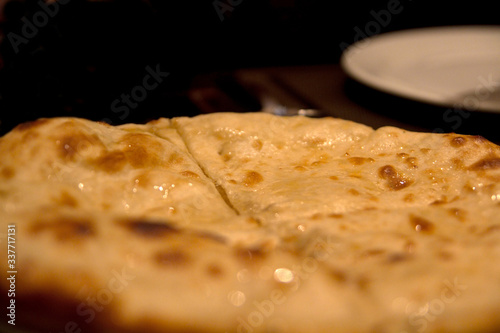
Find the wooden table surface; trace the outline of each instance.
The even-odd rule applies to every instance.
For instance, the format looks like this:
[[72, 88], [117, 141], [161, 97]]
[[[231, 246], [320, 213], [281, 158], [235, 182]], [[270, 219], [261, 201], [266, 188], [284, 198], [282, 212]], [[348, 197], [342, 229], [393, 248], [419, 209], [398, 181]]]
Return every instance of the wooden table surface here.
[[349, 84], [352, 84], [339, 65], [319, 65], [317, 66], [308, 66], [241, 70], [236, 72], [236, 77], [243, 83], [250, 86], [260, 87], [267, 90], [267, 94], [274, 97], [284, 105], [292, 107], [318, 109], [331, 116], [350, 120], [366, 124], [375, 128], [383, 126], [396, 126], [416, 130], [424, 130], [421, 127], [405, 123], [377, 112], [372, 109], [357, 102], [348, 95]]

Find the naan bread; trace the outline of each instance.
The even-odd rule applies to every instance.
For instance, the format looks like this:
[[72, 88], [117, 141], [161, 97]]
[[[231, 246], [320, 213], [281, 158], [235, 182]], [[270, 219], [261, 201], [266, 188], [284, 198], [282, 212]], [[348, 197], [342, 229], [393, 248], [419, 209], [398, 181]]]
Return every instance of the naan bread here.
[[52, 207], [65, 207], [153, 218], [167, 218], [176, 224], [188, 224], [195, 220], [198, 225], [236, 216], [235, 212], [222, 199], [212, 180], [208, 179], [190, 155], [175, 129], [171, 127], [169, 120], [163, 119], [144, 125], [125, 125], [115, 128], [106, 124], [80, 119], [54, 118], [21, 125], [0, 140], [0, 155], [3, 159], [0, 169], [1, 184], [0, 191], [7, 194], [2, 201], [7, 212], [23, 212], [29, 209], [48, 209]]
[[465, 191], [494, 184], [499, 175], [499, 148], [480, 137], [469, 137], [454, 135], [433, 135], [425, 133], [411, 133], [397, 128], [387, 127], [375, 131], [363, 125], [338, 119], [280, 118], [267, 114], [228, 114], [210, 115], [193, 118], [178, 118], [173, 121], [193, 155], [208, 175], [225, 190], [231, 203], [239, 212], [256, 216], [269, 223], [370, 209], [414, 207], [452, 200]]
[[[454, 332], [488, 332], [500, 330], [500, 148], [480, 137], [451, 134], [414, 133], [390, 127], [374, 130], [363, 125], [331, 118], [278, 117], [262, 113], [222, 113], [186, 118], [162, 119], [143, 125], [124, 125], [116, 127], [75, 118], [45, 119], [19, 126], [0, 140], [0, 228], [15, 224], [17, 241], [17, 325], [41, 332]], [[6, 298], [7, 283], [1, 281], [2, 297]], [[6, 255], [0, 267], [7, 272]]]

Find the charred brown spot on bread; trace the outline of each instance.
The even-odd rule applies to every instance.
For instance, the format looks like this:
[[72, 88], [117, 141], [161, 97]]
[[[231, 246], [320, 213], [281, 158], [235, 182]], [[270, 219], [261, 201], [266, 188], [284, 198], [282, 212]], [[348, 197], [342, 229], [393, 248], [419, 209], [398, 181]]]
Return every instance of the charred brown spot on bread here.
[[371, 280], [365, 275], [359, 275], [355, 280], [356, 286], [362, 291], [366, 291], [368, 290], [371, 283]]
[[398, 153], [397, 155], [400, 159], [404, 161], [405, 165], [406, 163], [409, 168], [418, 168], [418, 159], [415, 157], [413, 157], [406, 153]]
[[386, 180], [386, 184], [389, 189], [396, 191], [400, 190], [409, 186], [414, 182], [406, 178], [399, 174], [395, 168], [391, 165], [385, 165], [379, 169], [379, 175], [382, 179]]
[[355, 189], [350, 189], [349, 188], [348, 193], [351, 195], [355, 196], [359, 196], [361, 193]]
[[420, 152], [424, 153], [422, 154], [426, 154], [432, 149], [428, 148], [420, 148]]
[[353, 165], [358, 165], [356, 166], [362, 165], [368, 162], [370, 163], [375, 161], [374, 160], [373, 158], [357, 157], [351, 157], [349, 158], [348, 159], [349, 163], [350, 163]]
[[244, 178], [242, 182], [244, 186], [249, 187], [251, 187], [263, 181], [264, 180], [263, 176], [259, 173], [255, 171], [247, 171]]
[[260, 151], [262, 149], [263, 145], [262, 141], [258, 139], [257, 139], [252, 142], [252, 147], [257, 150]]
[[329, 271], [330, 274], [329, 274], [333, 279], [335, 281], [339, 283], [344, 283], [348, 280], [347, 273], [344, 271], [340, 269], [336, 268], [331, 268]]
[[227, 153], [223, 155], [222, 154], [223, 161], [227, 162], [228, 161], [232, 159], [232, 155], [231, 153]]
[[161, 163], [159, 156], [162, 150], [162, 146], [155, 137], [149, 134], [141, 133], [128, 133], [122, 137], [121, 142], [124, 146], [124, 152], [129, 163], [135, 168], [155, 167]]
[[156, 263], [162, 266], [170, 267], [174, 267], [183, 266], [191, 262], [191, 257], [185, 252], [180, 249], [169, 249], [165, 250], [155, 253], [154, 258]]
[[336, 218], [334, 219], [342, 218], [343, 216], [343, 214], [335, 213], [331, 213], [327, 215], [330, 218]]
[[416, 231], [420, 233], [427, 234], [431, 234], [434, 232], [435, 228], [434, 224], [428, 220], [424, 218], [420, 217], [416, 215], [410, 215], [409, 221], [412, 228]]
[[124, 151], [126, 157], [131, 166], [137, 169], [138, 168], [154, 167], [160, 164], [159, 158], [148, 150], [149, 148], [145, 146], [129, 145]]
[[500, 157], [499, 157], [493, 156], [495, 157], [490, 157], [482, 159], [473, 164], [469, 167], [470, 170], [477, 171], [487, 170], [496, 169], [500, 169]]
[[338, 180], [339, 179], [338, 176], [330, 176], [329, 179], [332, 180]]
[[78, 200], [66, 191], [62, 191], [60, 195], [55, 201], [58, 204], [62, 206], [71, 207], [75, 208], [76, 207], [78, 206]]
[[184, 171], [180, 173], [182, 176], [195, 179], [199, 179], [200, 177], [199, 175], [194, 172], [187, 170], [189, 171]]
[[62, 159], [74, 161], [76, 157], [83, 157], [87, 155], [96, 149], [100, 150], [104, 148], [102, 141], [94, 134], [90, 135], [78, 130], [73, 124], [72, 126], [70, 126], [74, 128], [72, 132], [57, 139], [56, 142], [59, 148], [59, 155]]
[[393, 178], [397, 176], [397, 172], [395, 168], [393, 166], [389, 165], [385, 165], [379, 169], [379, 176], [383, 179], [389, 179]]
[[295, 165], [294, 170], [302, 172], [306, 171], [307, 169], [306, 167], [302, 166], [298, 165], [300, 166], [296, 166]]
[[247, 217], [246, 220], [247, 223], [260, 226], [262, 225], [262, 221], [259, 219], [255, 217]]
[[30, 232], [35, 235], [46, 232], [50, 232], [54, 234], [57, 239], [63, 241], [71, 241], [79, 239], [83, 239], [94, 236], [96, 233], [94, 226], [89, 220], [72, 217], [62, 217], [58, 219], [50, 221], [35, 221], [31, 227]]
[[124, 152], [117, 150], [114, 151], [106, 152], [101, 155], [92, 162], [91, 164], [100, 170], [111, 174], [116, 173], [122, 170], [127, 164], [127, 158]]
[[221, 266], [215, 263], [211, 263], [213, 264], [209, 264], [206, 268], [206, 271], [208, 275], [214, 278], [216, 278], [220, 277], [224, 275], [224, 272]]
[[264, 260], [268, 256], [268, 252], [265, 247], [266, 246], [253, 246], [251, 247], [239, 247], [235, 249], [235, 254], [237, 258], [238, 259], [244, 262], [251, 262]]
[[450, 145], [453, 147], [458, 148], [463, 146], [466, 144], [467, 140], [465, 137], [460, 136], [456, 136], [450, 140]]
[[405, 162], [409, 168], [418, 168], [418, 159], [415, 157], [407, 157], [409, 158], [405, 159]]
[[390, 264], [394, 264], [406, 261], [412, 258], [411, 257], [410, 255], [406, 253], [402, 253], [396, 252], [397, 253], [392, 253], [388, 255], [387, 254], [386, 262]]
[[120, 221], [119, 224], [126, 228], [131, 233], [142, 237], [151, 238], [156, 238], [163, 237], [180, 232], [180, 230], [174, 226], [165, 222], [156, 221], [142, 220], [136, 220]]
[[465, 166], [463, 160], [459, 158], [454, 158], [450, 160], [454, 168], [458, 170], [464, 170], [465, 168]]
[[142, 173], [138, 175], [137, 175], [134, 180], [135, 185], [141, 187], [141, 188], [145, 188], [149, 186], [151, 183], [151, 176], [147, 173]]
[[15, 170], [12, 168], [7, 166], [2, 168], [0, 174], [3, 179], [10, 179], [14, 177], [15, 175]]
[[167, 160], [167, 163], [171, 165], [179, 164], [183, 162], [184, 160], [184, 158], [179, 154], [175, 152], [171, 154]]
[[[121, 142], [126, 146], [123, 150], [119, 150], [105, 151], [89, 163], [98, 169], [111, 174], [119, 172], [128, 165], [137, 169], [146, 167], [151, 168], [160, 165], [162, 162], [158, 155], [158, 151], [160, 151], [162, 147], [152, 136], [146, 134], [136, 133], [129, 133], [123, 137]], [[170, 156], [166, 163], [176, 163], [182, 161], [182, 157], [175, 153]]]
[[311, 220], [318, 220], [322, 218], [323, 216], [324, 215], [320, 213], [316, 213], [312, 215], [308, 218]]
[[107, 202], [103, 202], [100, 206], [103, 211], [108, 211], [114, 206], [111, 203]]
[[39, 119], [32, 121], [25, 122], [18, 125], [14, 128], [14, 130], [19, 131], [25, 131], [29, 130], [42, 126], [50, 121], [51, 120], [46, 118], [43, 118]]
[[410, 203], [415, 201], [416, 197], [415, 198], [415, 194], [411, 193], [406, 194], [403, 198], [403, 201]]

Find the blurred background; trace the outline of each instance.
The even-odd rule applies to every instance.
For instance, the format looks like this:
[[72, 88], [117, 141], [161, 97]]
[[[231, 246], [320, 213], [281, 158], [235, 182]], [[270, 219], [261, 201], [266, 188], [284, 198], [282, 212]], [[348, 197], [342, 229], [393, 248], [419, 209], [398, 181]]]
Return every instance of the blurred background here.
[[[190, 91], [198, 86], [209, 85], [209, 80], [225, 83], [220, 79], [235, 70], [245, 68], [312, 66], [326, 64], [337, 64], [344, 48], [360, 39], [384, 32], [418, 27], [469, 24], [500, 24], [498, 12], [494, 1], [424, 1], [420, 0], [348, 1], [316, 0], [212, 0], [205, 1], [125, 0], [61, 0], [57, 3], [40, 0], [0, 0], [0, 133], [4, 133], [20, 122], [48, 116], [77, 116], [116, 124], [128, 122], [142, 122], [162, 116], [192, 115], [204, 112], [193, 99]], [[383, 15], [384, 10], [394, 13], [389, 17]], [[249, 110], [260, 106], [250, 103]], [[379, 23], [367, 27], [367, 22]]]

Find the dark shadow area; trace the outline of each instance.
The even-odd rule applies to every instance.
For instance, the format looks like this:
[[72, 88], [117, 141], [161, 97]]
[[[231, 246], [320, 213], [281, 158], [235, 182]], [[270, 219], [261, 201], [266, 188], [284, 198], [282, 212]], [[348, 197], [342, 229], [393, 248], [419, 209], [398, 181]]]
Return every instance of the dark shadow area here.
[[441, 132], [445, 133], [452, 132], [460, 134], [480, 135], [496, 143], [500, 143], [500, 116], [497, 114], [468, 109], [457, 106], [444, 107], [410, 100], [376, 90], [349, 78], [345, 83], [345, 93], [350, 99], [366, 108], [402, 122], [410, 125], [421, 127], [422, 131], [431, 132]]
[[61, 0], [57, 3], [47, 4], [40, 0], [10, 0], [1, 11], [0, 80], [0, 133], [4, 133], [20, 122], [42, 117], [75, 116], [117, 124], [128, 122], [142, 122], [161, 116], [193, 115], [200, 112], [189, 99], [187, 93], [195, 76], [207, 72], [227, 72], [238, 68], [305, 65], [337, 63], [343, 48], [363, 38], [389, 31], [425, 26], [456, 24], [487, 24], [500, 23], [494, 3], [490, 1], [462, 2], [446, 1], [440, 2], [403, 0], [334, 2], [325, 0], [220, 0], [198, 1], [124, 0], [95, 1], [75, 0]]

